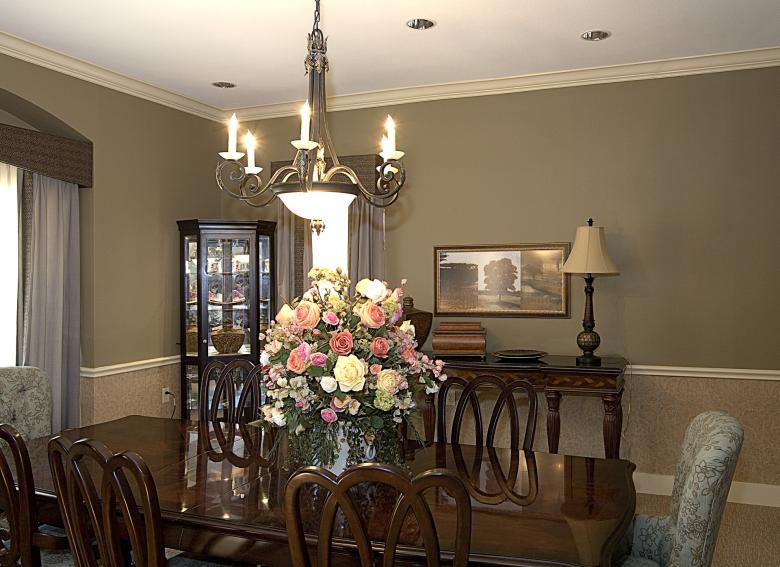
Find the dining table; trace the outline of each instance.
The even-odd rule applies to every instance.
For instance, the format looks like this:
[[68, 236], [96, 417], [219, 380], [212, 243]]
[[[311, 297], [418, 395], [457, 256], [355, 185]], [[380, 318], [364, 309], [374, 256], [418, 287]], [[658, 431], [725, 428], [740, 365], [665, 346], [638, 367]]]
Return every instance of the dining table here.
[[[415, 441], [408, 444], [398, 465], [412, 475], [434, 468], [446, 468], [461, 477], [471, 497], [472, 519], [470, 565], [575, 566], [610, 566], [619, 552], [635, 511], [634, 465], [629, 461], [458, 444], [422, 443]], [[153, 474], [162, 514], [165, 546], [220, 559], [232, 565], [290, 565], [283, 499], [286, 482], [298, 466], [279, 436], [254, 426], [135, 416], [64, 431], [59, 434], [74, 441], [84, 437], [104, 442], [113, 452], [133, 451], [142, 456]], [[61, 524], [47, 456], [48, 436], [28, 441], [40, 519], [51, 524]], [[381, 541], [397, 495], [380, 485], [360, 485], [353, 494], [373, 540]], [[444, 560], [452, 555], [455, 526], [455, 502], [444, 489], [433, 488], [424, 496], [436, 522]], [[325, 494], [313, 487], [299, 502], [309, 545], [314, 543]], [[398, 556], [413, 564], [426, 562], [415, 519], [411, 515], [405, 520]], [[346, 521], [337, 521], [334, 530], [334, 551], [347, 557], [355, 550]]]

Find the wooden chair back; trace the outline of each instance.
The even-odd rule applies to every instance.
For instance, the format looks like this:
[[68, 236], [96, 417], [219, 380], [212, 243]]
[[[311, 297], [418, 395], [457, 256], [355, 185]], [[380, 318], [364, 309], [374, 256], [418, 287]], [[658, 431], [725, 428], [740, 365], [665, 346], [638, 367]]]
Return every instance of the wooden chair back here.
[[127, 561], [121, 543], [123, 537], [129, 539], [134, 565], [138, 567], [163, 567], [166, 563], [163, 546], [160, 508], [154, 481], [147, 466], [140, 456], [132, 452], [113, 453], [101, 442], [82, 438], [74, 443], [58, 435], [48, 443], [49, 460], [60, 509], [70, 543], [76, 567], [124, 567]]
[[423, 493], [431, 488], [444, 488], [456, 502], [456, 525], [454, 557], [452, 563], [453, 567], [467, 567], [470, 548], [471, 528], [471, 503], [465, 487], [456, 475], [445, 469], [431, 469], [412, 478], [396, 467], [384, 464], [365, 463], [351, 467], [340, 476], [319, 467], [310, 466], [299, 469], [287, 482], [285, 493], [285, 513], [292, 564], [301, 567], [311, 567], [311, 562], [305, 536], [299, 495], [304, 486], [313, 485], [323, 488], [327, 493], [319, 520], [319, 531], [317, 539], [317, 567], [328, 567], [332, 565], [333, 530], [337, 514], [340, 509], [355, 540], [361, 567], [372, 567], [376, 564], [367, 524], [369, 520], [361, 515], [359, 505], [350, 494], [350, 489], [364, 483], [377, 483], [395, 489], [399, 495], [391, 509], [381, 565], [389, 567], [394, 564], [404, 522], [411, 510], [417, 522], [428, 567], [435, 567], [441, 564], [439, 539], [434, 519]]
[[0, 490], [0, 508], [6, 512], [9, 530], [0, 529], [0, 566], [6, 567], [20, 564], [27, 565], [40, 564], [40, 557], [33, 545], [33, 537], [37, 530], [36, 511], [34, 505], [34, 485], [32, 469], [26, 445], [19, 432], [7, 423], [0, 426]]
[[[535, 434], [537, 414], [537, 397], [533, 385], [527, 381], [519, 379], [506, 381], [497, 376], [488, 374], [479, 376], [469, 381], [456, 376], [451, 376], [441, 385], [438, 396], [437, 419], [437, 442], [447, 443], [446, 426], [447, 421], [446, 414], [447, 399], [449, 392], [457, 386], [462, 389], [454, 410], [452, 426], [449, 443], [459, 444], [463, 422], [467, 409], [471, 410], [474, 421], [476, 445], [494, 446], [496, 433], [504, 406], [508, 411], [510, 430], [510, 448], [514, 450], [522, 449], [526, 451], [532, 451]], [[483, 440], [484, 432], [482, 411], [477, 390], [489, 388], [498, 390], [498, 395], [489, 419], [486, 439]], [[517, 401], [515, 397], [515, 392], [524, 392], [527, 397], [528, 410], [522, 445], [520, 443], [520, 424]]]
[[262, 402], [260, 384], [262, 367], [244, 359], [236, 359], [226, 363], [219, 361], [213, 361], [206, 366], [200, 380], [199, 389], [199, 421], [206, 422], [247, 423], [258, 419]]

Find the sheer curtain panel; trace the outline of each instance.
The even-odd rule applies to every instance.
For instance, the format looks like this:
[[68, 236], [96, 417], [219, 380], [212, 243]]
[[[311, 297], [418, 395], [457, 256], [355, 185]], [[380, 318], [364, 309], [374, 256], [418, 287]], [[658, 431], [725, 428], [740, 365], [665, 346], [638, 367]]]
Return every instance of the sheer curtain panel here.
[[18, 209], [18, 199], [17, 168], [0, 162], [0, 241], [9, 254], [4, 260], [3, 275], [0, 279], [0, 367], [16, 365], [16, 325], [12, 323], [17, 317], [17, 303], [19, 264]]
[[29, 243], [25, 243], [25, 272], [23, 280], [23, 315], [21, 319], [19, 359], [21, 364], [39, 367], [46, 373], [52, 388], [52, 431], [80, 425], [79, 383], [80, 379], [80, 266], [79, 243], [79, 198], [77, 185], [24, 171], [23, 200], [30, 210], [23, 215], [24, 222], [28, 224]]

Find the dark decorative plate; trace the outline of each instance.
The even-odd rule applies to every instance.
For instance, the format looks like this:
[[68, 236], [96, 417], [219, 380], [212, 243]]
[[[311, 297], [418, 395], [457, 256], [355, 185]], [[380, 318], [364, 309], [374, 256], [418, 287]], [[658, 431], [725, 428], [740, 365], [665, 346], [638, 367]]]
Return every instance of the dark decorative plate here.
[[507, 350], [502, 350], [494, 352], [494, 355], [498, 358], [504, 360], [509, 360], [532, 361], [540, 359], [548, 354], [547, 352], [536, 350], [514, 349], [509, 349]]

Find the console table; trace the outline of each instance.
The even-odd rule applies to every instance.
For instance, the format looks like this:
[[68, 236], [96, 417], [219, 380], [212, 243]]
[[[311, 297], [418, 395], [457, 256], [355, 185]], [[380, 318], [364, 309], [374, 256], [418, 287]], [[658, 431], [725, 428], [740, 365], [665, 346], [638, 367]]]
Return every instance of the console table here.
[[[446, 364], [445, 374], [469, 380], [481, 375], [491, 374], [507, 380], [523, 379], [533, 384], [536, 390], [544, 393], [547, 403], [547, 435], [549, 452], [557, 454], [560, 434], [560, 402], [562, 395], [583, 395], [601, 397], [604, 408], [603, 431], [605, 454], [606, 458], [619, 458], [622, 423], [622, 396], [624, 388], [624, 373], [627, 363], [625, 359], [617, 357], [603, 357], [601, 366], [595, 367], [577, 366], [575, 356], [547, 356], [538, 361], [528, 363], [500, 360], [489, 354], [486, 359], [470, 358], [442, 357]], [[434, 436], [436, 407], [432, 396], [427, 396], [424, 423], [426, 439], [433, 440]]]

